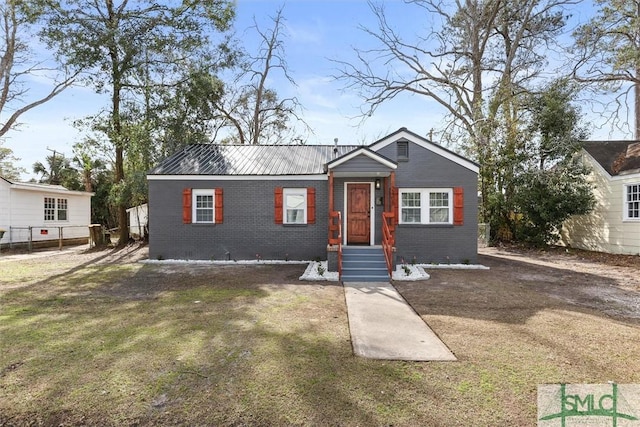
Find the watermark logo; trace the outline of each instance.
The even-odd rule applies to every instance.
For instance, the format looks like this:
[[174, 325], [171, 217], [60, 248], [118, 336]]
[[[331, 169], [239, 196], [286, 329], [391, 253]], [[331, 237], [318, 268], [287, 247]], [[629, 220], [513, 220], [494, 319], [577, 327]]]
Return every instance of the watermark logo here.
[[575, 427], [579, 426], [626, 427], [640, 427], [640, 384], [566, 384], [538, 385], [538, 427]]

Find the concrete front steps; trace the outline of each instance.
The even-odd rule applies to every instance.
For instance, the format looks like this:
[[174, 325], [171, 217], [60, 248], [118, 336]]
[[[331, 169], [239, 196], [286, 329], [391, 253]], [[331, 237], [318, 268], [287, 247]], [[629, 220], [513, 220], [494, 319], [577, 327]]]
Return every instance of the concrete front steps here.
[[384, 255], [382, 248], [378, 246], [342, 246], [342, 282], [389, 282], [390, 280]]

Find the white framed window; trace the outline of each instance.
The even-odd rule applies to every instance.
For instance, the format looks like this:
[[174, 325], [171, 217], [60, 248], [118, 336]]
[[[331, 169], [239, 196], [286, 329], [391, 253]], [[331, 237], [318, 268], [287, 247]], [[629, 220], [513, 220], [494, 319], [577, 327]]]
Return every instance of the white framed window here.
[[429, 223], [451, 223], [451, 211], [452, 193], [450, 189], [446, 191], [429, 191]]
[[192, 189], [192, 223], [215, 223], [215, 207], [214, 198], [215, 194], [214, 189]]
[[422, 216], [421, 191], [401, 191], [401, 223], [422, 223]]
[[635, 184], [630, 184], [625, 186], [625, 193], [624, 220], [640, 220], [640, 183]]
[[283, 188], [284, 224], [307, 224], [307, 188]]
[[453, 190], [450, 188], [435, 188], [431, 189], [399, 189], [399, 196], [400, 224], [453, 224], [452, 206], [453, 202]]
[[68, 221], [68, 200], [63, 198], [45, 197], [44, 200], [44, 221]]
[[57, 217], [58, 221], [67, 221], [68, 219], [67, 213], [68, 211], [68, 203], [67, 199], [58, 198], [57, 201]]
[[45, 197], [44, 200], [44, 220], [47, 221], [55, 221], [55, 198]]

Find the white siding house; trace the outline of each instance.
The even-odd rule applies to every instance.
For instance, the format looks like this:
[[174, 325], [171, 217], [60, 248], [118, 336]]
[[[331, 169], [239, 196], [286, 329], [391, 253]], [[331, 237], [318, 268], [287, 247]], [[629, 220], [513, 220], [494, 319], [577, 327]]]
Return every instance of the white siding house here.
[[563, 244], [578, 248], [607, 253], [640, 255], [640, 143], [624, 141], [586, 142], [582, 154], [582, 160], [592, 171], [589, 178], [594, 186], [594, 193], [597, 203], [594, 210], [588, 215], [574, 216], [564, 224], [562, 235]]
[[91, 221], [91, 198], [95, 193], [68, 190], [62, 186], [45, 184], [13, 182], [0, 177], [0, 229], [5, 231], [4, 235], [0, 242], [4, 246], [10, 243], [21, 243], [29, 241], [29, 227], [32, 227], [32, 241], [58, 240], [61, 232], [64, 239], [81, 239], [88, 238], [89, 234], [88, 226]]
[[148, 204], [147, 203], [140, 205], [129, 208], [126, 210], [128, 215], [129, 229], [130, 236], [144, 237], [147, 232], [148, 222]]

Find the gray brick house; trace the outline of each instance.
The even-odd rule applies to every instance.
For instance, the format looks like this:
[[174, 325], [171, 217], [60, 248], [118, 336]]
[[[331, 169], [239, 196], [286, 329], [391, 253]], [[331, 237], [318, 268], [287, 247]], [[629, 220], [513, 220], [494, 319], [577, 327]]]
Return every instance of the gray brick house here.
[[148, 174], [149, 192], [149, 255], [151, 259], [289, 259], [294, 260], [329, 259], [329, 269], [335, 269], [343, 246], [382, 246], [389, 257], [389, 263], [415, 259], [419, 263], [475, 262], [477, 254], [477, 183], [478, 165], [406, 129], [402, 128], [368, 146], [320, 145], [190, 145], [166, 159]]

